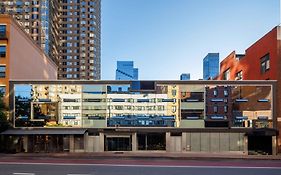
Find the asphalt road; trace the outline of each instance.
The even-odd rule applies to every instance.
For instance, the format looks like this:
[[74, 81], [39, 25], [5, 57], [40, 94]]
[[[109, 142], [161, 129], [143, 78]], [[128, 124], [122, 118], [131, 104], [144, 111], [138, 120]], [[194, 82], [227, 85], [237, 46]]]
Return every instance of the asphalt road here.
[[248, 175], [281, 175], [281, 167], [260, 167], [226, 166], [214, 166], [186, 165], [149, 165], [117, 164], [86, 164], [64, 163], [42, 163], [4, 162], [0, 162], [0, 175], [182, 175], [180, 174], [187, 175]]

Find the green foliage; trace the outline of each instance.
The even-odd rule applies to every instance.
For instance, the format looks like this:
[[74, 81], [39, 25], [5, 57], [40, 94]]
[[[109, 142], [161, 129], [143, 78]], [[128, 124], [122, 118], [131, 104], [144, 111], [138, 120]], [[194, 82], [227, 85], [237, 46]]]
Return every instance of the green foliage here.
[[0, 93], [0, 132], [2, 132], [6, 130], [7, 128], [8, 130], [9, 124], [9, 123], [7, 119], [7, 110], [4, 103], [3, 99], [3, 95], [4, 94]]

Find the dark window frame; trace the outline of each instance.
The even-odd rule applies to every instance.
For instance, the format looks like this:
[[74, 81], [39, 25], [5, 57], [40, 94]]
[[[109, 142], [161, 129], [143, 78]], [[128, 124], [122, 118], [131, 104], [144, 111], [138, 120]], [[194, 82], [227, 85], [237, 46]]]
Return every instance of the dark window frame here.
[[260, 68], [261, 74], [263, 74], [270, 70], [270, 55], [268, 52], [267, 54], [263, 56], [260, 60]]
[[4, 50], [6, 51], [2, 52], [0, 49], [0, 57], [2, 58], [6, 57], [7, 47], [6, 45], [0, 45], [0, 47], [6, 48]]
[[5, 78], [6, 77], [6, 65], [0, 65], [0, 68], [3, 68], [1, 67], [5, 68], [5, 70], [4, 71], [0, 71], [0, 78]]

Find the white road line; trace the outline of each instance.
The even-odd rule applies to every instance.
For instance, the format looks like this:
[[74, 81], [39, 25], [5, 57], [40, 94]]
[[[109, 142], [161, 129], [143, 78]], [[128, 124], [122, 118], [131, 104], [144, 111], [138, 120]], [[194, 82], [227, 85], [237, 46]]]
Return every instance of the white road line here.
[[35, 173], [12, 173], [15, 175], [35, 175]]
[[243, 166], [212, 166], [214, 165], [208, 166], [202, 166], [184, 165], [141, 165], [137, 164], [135, 165], [131, 164], [125, 165], [127, 164], [83, 164], [65, 163], [33, 163], [15, 162], [0, 162], [0, 166], [2, 164], [21, 165], [41, 165], [60, 166], [104, 166], [113, 167], [111, 166], [118, 167], [142, 167], [161, 168], [197, 168], [216, 169], [281, 169], [281, 167], [259, 167], [247, 166], [249, 167]]

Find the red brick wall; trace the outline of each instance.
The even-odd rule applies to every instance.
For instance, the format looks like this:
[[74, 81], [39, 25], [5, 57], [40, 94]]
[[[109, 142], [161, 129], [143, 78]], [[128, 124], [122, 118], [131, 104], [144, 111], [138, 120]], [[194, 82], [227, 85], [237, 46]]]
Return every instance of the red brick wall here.
[[[253, 44], [246, 50], [245, 55], [242, 59], [236, 61], [236, 55], [235, 51], [229, 55], [221, 62], [220, 67], [220, 75], [216, 78], [219, 80], [223, 80], [223, 73], [230, 67], [230, 80], [235, 80], [236, 73], [242, 70], [243, 72], [243, 80], [264, 80], [268, 79], [273, 80], [278, 80], [277, 86], [276, 111], [277, 118], [280, 122], [278, 122], [279, 134], [281, 131], [281, 102], [278, 102], [281, 100], [281, 40], [277, 40], [278, 32], [278, 27], [275, 27], [269, 32]], [[268, 53], [270, 54], [270, 69], [262, 75], [260, 68], [260, 59]], [[280, 134], [278, 139], [279, 151], [281, 153], [281, 134]], [[280, 89], [280, 93], [279, 94], [278, 89]]]

